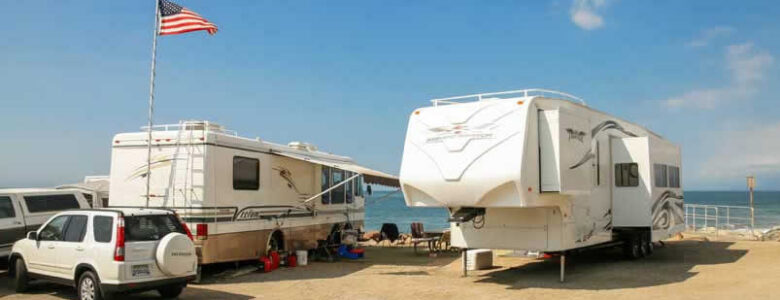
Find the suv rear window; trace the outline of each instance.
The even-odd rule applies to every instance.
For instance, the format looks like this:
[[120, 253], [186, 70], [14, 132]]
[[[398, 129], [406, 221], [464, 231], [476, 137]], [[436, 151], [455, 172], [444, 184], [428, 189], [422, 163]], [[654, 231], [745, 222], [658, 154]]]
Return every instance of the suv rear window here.
[[125, 237], [127, 242], [140, 241], [155, 241], [161, 239], [169, 233], [174, 232], [185, 234], [186, 233], [174, 215], [146, 215], [144, 216], [135, 216], [125, 217]]

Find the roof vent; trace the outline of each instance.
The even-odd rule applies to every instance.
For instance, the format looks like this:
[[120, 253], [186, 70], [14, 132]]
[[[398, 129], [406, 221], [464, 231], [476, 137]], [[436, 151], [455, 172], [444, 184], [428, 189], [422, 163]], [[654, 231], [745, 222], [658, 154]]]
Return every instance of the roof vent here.
[[316, 152], [318, 149], [315, 145], [303, 142], [295, 141], [288, 143], [288, 147], [299, 150], [303, 151]]

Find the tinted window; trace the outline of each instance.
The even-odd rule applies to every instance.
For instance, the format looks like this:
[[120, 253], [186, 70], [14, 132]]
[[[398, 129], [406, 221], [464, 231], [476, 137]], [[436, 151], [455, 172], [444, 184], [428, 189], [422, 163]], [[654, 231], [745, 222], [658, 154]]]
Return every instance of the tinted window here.
[[88, 218], [87, 216], [79, 215], [75, 215], [71, 217], [64, 234], [64, 241], [71, 242], [79, 242], [83, 241], [84, 235], [86, 231], [86, 227]]
[[233, 159], [233, 186], [235, 190], [255, 190], [259, 189], [259, 160], [257, 159], [236, 156]]
[[662, 164], [655, 164], [653, 165], [654, 173], [654, 179], [655, 183], [654, 183], [656, 187], [666, 187], [668, 186], [667, 177], [667, 166]]
[[362, 182], [363, 180], [363, 176], [361, 175], [355, 179], [355, 195], [358, 196], [363, 196], [363, 186]]
[[47, 224], [45, 228], [41, 230], [39, 235], [40, 240], [49, 241], [61, 241], [63, 234], [63, 230], [70, 216], [60, 216], [57, 217]]
[[[339, 204], [344, 203], [345, 199], [345, 185], [342, 185], [333, 189], [331, 193], [331, 204]], [[336, 185], [340, 183], [345, 180], [344, 175], [344, 170], [333, 169], [332, 174], [332, 185]]]
[[15, 217], [15, 211], [11, 200], [10, 197], [4, 196], [0, 196], [0, 219], [3, 218], [8, 218]]
[[[321, 177], [321, 188], [320, 192], [327, 190], [330, 186], [330, 174], [331, 168], [326, 166], [322, 166]], [[324, 193], [321, 197], [322, 204], [329, 204], [330, 202], [330, 192], [326, 192], [328, 193]]]
[[74, 194], [60, 194], [58, 195], [50, 195], [28, 196], [24, 196], [25, 203], [30, 213], [67, 210], [68, 209], [79, 208], [79, 204]]
[[668, 167], [669, 179], [669, 187], [678, 188], [680, 187], [680, 176], [679, 167], [670, 166]]
[[93, 232], [94, 238], [96, 242], [110, 242], [112, 238], [113, 226], [113, 217], [107, 216], [95, 216], [93, 219]]
[[84, 193], [82, 193], [82, 195], [85, 199], [89, 205], [90, 207], [94, 207], [92, 194]]
[[634, 187], [638, 186], [639, 180], [638, 171], [638, 167], [637, 163], [619, 163], [615, 165], [615, 186], [620, 187]]
[[[346, 202], [349, 203], [353, 203], [353, 185], [355, 180], [354, 179], [347, 183], [345, 184], [346, 188], [346, 194], [345, 192], [346, 198]], [[351, 177], [355, 175], [351, 172], [347, 172], [345, 180]]]
[[173, 215], [149, 215], [147, 216], [139, 216], [125, 217], [125, 237], [127, 242], [140, 241], [154, 241], [162, 238], [169, 233], [174, 232], [186, 234], [181, 225]]

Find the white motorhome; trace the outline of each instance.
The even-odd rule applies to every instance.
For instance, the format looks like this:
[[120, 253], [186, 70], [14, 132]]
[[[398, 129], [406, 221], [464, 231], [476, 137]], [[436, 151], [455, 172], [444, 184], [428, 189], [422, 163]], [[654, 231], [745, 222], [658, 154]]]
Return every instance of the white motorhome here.
[[[397, 177], [358, 166], [350, 158], [318, 151], [315, 146], [298, 142], [282, 145], [261, 140], [241, 137], [234, 132], [208, 121], [183, 121], [178, 124], [155, 126], [152, 135], [151, 164], [147, 164], [148, 135], [145, 128], [140, 132], [116, 134], [113, 141], [110, 177], [109, 207], [163, 207], [176, 210], [192, 230], [201, 264], [254, 259], [266, 254], [268, 249], [305, 250], [317, 247], [318, 240], [325, 240], [337, 228], [351, 227], [355, 229], [362, 227], [364, 218], [363, 182], [398, 186]], [[149, 180], [149, 192], [147, 195], [147, 175]]]
[[623, 241], [627, 256], [638, 257], [652, 253], [652, 243], [675, 235], [684, 229], [683, 200], [680, 178], [680, 148], [642, 127], [588, 107], [578, 98], [561, 92], [533, 89], [456, 97], [432, 100], [433, 105], [415, 110], [410, 116], [399, 179], [407, 205], [414, 207], [446, 207], [451, 212], [452, 245], [463, 248], [522, 249], [564, 254], [571, 250]]

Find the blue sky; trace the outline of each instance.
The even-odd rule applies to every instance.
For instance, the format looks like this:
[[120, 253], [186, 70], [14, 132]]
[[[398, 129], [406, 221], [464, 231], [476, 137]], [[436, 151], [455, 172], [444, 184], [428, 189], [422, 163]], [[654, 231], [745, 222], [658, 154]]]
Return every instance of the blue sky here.
[[[156, 123], [175, 123], [181, 119], [210, 119], [238, 131], [243, 135], [283, 143], [293, 140], [310, 141], [326, 151], [353, 156], [358, 162], [396, 174], [399, 168], [408, 113], [435, 97], [535, 87], [557, 89], [583, 97], [590, 106], [641, 124], [683, 146], [683, 183], [686, 189], [743, 189], [746, 174], [757, 174], [759, 188], [780, 190], [780, 108], [776, 107], [780, 78], [776, 58], [780, 44], [780, 5], [772, 1], [629, 1], [625, 0], [523, 1], [230, 1], [183, 0], [178, 2], [216, 23], [221, 29], [214, 37], [201, 32], [159, 38]], [[41, 1], [4, 1], [0, 6], [0, 17], [7, 26], [0, 34], [0, 128], [0, 186], [46, 186], [81, 180], [82, 176], [109, 173], [111, 136], [119, 132], [135, 131], [146, 122], [154, 1]]]

